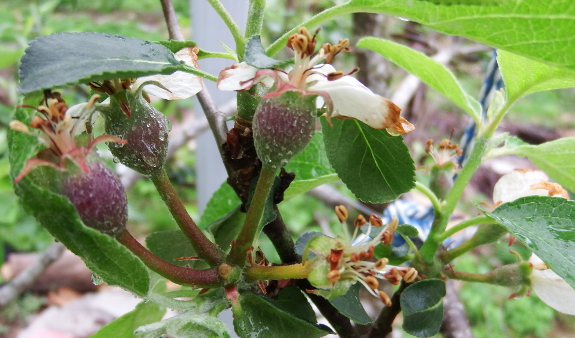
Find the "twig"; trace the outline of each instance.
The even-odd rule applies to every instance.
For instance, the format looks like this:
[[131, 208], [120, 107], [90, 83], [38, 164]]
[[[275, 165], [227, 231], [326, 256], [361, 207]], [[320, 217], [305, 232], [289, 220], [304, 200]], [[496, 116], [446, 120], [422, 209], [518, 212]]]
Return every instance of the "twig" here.
[[471, 332], [468, 319], [464, 308], [458, 297], [455, 286], [455, 282], [449, 279], [446, 283], [446, 295], [444, 298], [444, 317], [440, 331], [443, 335], [444, 338], [473, 338], [473, 334]]
[[301, 258], [296, 253], [294, 243], [287, 229], [279, 210], [275, 204], [274, 209], [277, 215], [275, 220], [266, 225], [263, 229], [264, 234], [269, 238], [276, 249], [280, 258], [284, 264], [292, 264], [301, 262]]
[[169, 34], [170, 39], [184, 41], [184, 37], [181, 31], [174, 8], [170, 0], [161, 0], [162, 9], [167, 26]]
[[[356, 332], [349, 319], [342, 314], [326, 299], [320, 296], [309, 293], [307, 295], [311, 301], [315, 304], [321, 313], [333, 327], [339, 336], [341, 338], [359, 338], [359, 334]], [[298, 280], [297, 285], [300, 289], [304, 291], [313, 289], [310, 283], [306, 280]]]
[[[225, 121], [224, 114], [218, 110], [211, 97], [206, 87], [204, 87], [197, 95], [198, 100], [203, 109], [218, 146], [219, 151], [228, 174], [231, 178], [232, 171], [226, 160], [222, 147], [226, 140], [227, 127]], [[171, 39], [183, 41], [184, 38], [178, 23], [175, 12], [170, 0], [161, 0], [164, 15], [168, 28], [170, 40]], [[216, 5], [220, 3], [217, 1], [209, 1], [220, 14]]]
[[385, 337], [392, 332], [392, 324], [395, 318], [401, 310], [400, 303], [400, 297], [403, 291], [407, 288], [408, 284], [402, 282], [399, 288], [393, 295], [391, 299], [392, 304], [390, 307], [386, 307], [381, 311], [372, 328], [368, 336], [370, 338], [376, 338]]
[[0, 288], [0, 309], [2, 309], [16, 298], [30, 286], [42, 273], [49, 265], [59, 258], [64, 251], [65, 247], [62, 243], [57, 242], [50, 245], [41, 255], [36, 261], [19, 274], [7, 284]]

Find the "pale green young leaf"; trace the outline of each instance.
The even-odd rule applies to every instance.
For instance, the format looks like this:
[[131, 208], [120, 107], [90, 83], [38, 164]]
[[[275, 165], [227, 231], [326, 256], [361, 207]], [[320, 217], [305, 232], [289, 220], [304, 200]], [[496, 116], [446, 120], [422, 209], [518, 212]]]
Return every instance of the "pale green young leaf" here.
[[325, 149], [322, 132], [316, 132], [309, 143], [304, 150], [294, 157], [285, 168], [286, 172], [295, 172], [295, 178], [286, 191], [284, 195], [286, 199], [308, 191], [323, 184], [335, 181], [339, 179], [328, 160]]
[[521, 56], [499, 49], [497, 58], [499, 66], [506, 88], [508, 100], [513, 101], [517, 100], [519, 97], [527, 95], [534, 92], [572, 87], [575, 87], [575, 74], [566, 71], [562, 68], [552, 66]]
[[137, 338], [134, 334], [134, 330], [143, 325], [153, 323], [161, 320], [166, 311], [166, 308], [153, 302], [142, 302], [136, 306], [136, 308], [104, 326], [89, 338], [107, 338], [111, 337], [120, 338]]
[[430, 1], [378, 0], [351, 0], [338, 11], [355, 12], [371, 12], [403, 17], [420, 23], [447, 34], [462, 36], [491, 46], [509, 51], [553, 66], [575, 70], [575, 62], [570, 56], [575, 54], [575, 19], [575, 8], [571, 1], [536, 0], [502, 0], [481, 5], [475, 3], [445, 4], [437, 4]]
[[419, 78], [425, 83], [449, 99], [459, 107], [476, 119], [480, 116], [481, 108], [479, 103], [472, 97], [465, 92], [451, 71], [446, 68], [445, 66], [424, 54], [402, 45], [386, 40], [370, 37], [359, 40], [357, 47], [366, 48], [375, 51]]
[[202, 315], [196, 314], [193, 310], [170, 318], [162, 321], [142, 326], [135, 330], [133, 333], [139, 337], [148, 338], [156, 338], [164, 334], [168, 334], [175, 338], [188, 338], [193, 337], [195, 338], [230, 337], [229, 330], [227, 326], [219, 319], [208, 315]]

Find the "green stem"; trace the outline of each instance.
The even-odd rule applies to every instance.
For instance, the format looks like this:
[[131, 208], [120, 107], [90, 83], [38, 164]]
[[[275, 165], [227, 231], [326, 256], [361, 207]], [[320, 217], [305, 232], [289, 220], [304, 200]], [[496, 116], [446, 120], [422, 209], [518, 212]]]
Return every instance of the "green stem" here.
[[492, 283], [492, 277], [488, 274], [471, 273], [467, 272], [457, 271], [447, 268], [441, 272], [446, 276], [452, 279], [472, 282], [485, 283]]
[[420, 250], [421, 255], [425, 263], [431, 264], [441, 242], [436, 239], [444, 233], [448, 222], [457, 204], [460, 200], [464, 190], [473, 175], [481, 163], [488, 144], [488, 139], [480, 136], [477, 139], [471, 154], [461, 171], [447, 197], [442, 208], [436, 214], [436, 218], [433, 224], [427, 239], [422, 246]]
[[266, 201], [272, 187], [276, 174], [277, 170], [267, 166], [263, 166], [260, 173], [255, 191], [249, 207], [243, 227], [233, 246], [229, 255], [229, 263], [243, 267], [245, 264], [245, 257], [247, 249], [252, 246], [260, 228], [260, 224], [265, 207]]
[[441, 243], [451, 236], [460, 231], [470, 226], [486, 223], [493, 224], [497, 223], [493, 218], [486, 216], [482, 215], [462, 222], [448, 229], [443, 233], [437, 235], [436, 240]]
[[199, 50], [201, 51], [198, 54], [198, 59], [216, 58], [220, 58], [233, 60], [236, 61], [236, 60], [235, 56], [229, 53], [225, 52], [215, 52], [203, 50]]
[[312, 264], [308, 262], [305, 264], [300, 264], [277, 266], [251, 266], [246, 269], [246, 276], [249, 280], [253, 281], [260, 280], [271, 280], [294, 279], [302, 279], [307, 278], [312, 266]]
[[206, 260], [213, 265], [218, 265], [223, 262], [223, 253], [217, 247], [217, 246], [208, 239], [197, 226], [188, 213], [172, 185], [164, 168], [150, 177], [160, 195], [167, 206], [179, 227], [189, 239], [191, 243], [198, 255]]
[[219, 0], [207, 0], [217, 13], [222, 19], [230, 31], [232, 35], [236, 45], [236, 51], [241, 62], [243, 58], [245, 49], [245, 41], [239, 27], [230, 14], [221, 3]]
[[270, 56], [275, 55], [280, 49], [284, 47], [287, 41], [289, 36], [297, 32], [300, 27], [305, 27], [309, 28], [317, 26], [322, 23], [326, 21], [330, 20], [342, 15], [353, 13], [353, 12], [358, 9], [349, 2], [343, 4], [329, 8], [319, 13], [313, 17], [288, 31], [273, 43], [267, 48], [266, 53]]
[[217, 82], [218, 78], [217, 77], [213, 75], [198, 69], [185, 64], [182, 64], [178, 66], [178, 70], [181, 71], [193, 74], [201, 77], [214, 82]]
[[142, 246], [125, 228], [124, 230], [117, 235], [116, 239], [138, 257], [152, 270], [166, 278], [176, 283], [181, 284], [197, 286], [214, 286], [220, 284], [220, 279], [216, 267], [206, 270], [197, 270], [178, 266], [167, 262], [161, 259]]
[[435, 211], [439, 211], [441, 207], [441, 204], [436, 195], [427, 187], [419, 182], [415, 182], [415, 187], [413, 188], [424, 194], [430, 201]]
[[252, 36], [261, 34], [264, 16], [265, 12], [266, 0], [250, 0], [249, 7], [248, 15], [245, 33], [245, 37], [246, 39]]

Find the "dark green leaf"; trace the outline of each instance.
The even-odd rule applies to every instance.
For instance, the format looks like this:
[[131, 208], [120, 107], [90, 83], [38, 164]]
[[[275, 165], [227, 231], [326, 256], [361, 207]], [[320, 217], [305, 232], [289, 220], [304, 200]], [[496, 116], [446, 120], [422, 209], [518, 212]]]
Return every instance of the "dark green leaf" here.
[[505, 227], [519, 240], [530, 248], [551, 268], [568, 283], [575, 288], [575, 273], [572, 269], [575, 265], [575, 227], [575, 202], [561, 198], [555, 197], [529, 196], [507, 203], [502, 204], [491, 212], [483, 210], [486, 215], [492, 217]]
[[143, 325], [153, 323], [161, 320], [166, 311], [164, 307], [152, 302], [143, 302], [138, 304], [134, 310], [120, 317], [106, 325], [89, 338], [107, 338], [111, 337], [118, 338], [135, 338], [134, 330]]
[[417, 228], [407, 224], [402, 224], [398, 226], [396, 230], [400, 235], [407, 237], [418, 237], [419, 233], [417, 229]]
[[[110, 285], [118, 285], [140, 296], [145, 296], [148, 290], [149, 274], [144, 264], [127, 249], [113, 238], [83, 225], [74, 206], [64, 197], [35, 185], [30, 178], [26, 177], [15, 185], [15, 191], [20, 197], [26, 210], [32, 214], [42, 226], [74, 253], [82, 258], [88, 267]], [[26, 160], [32, 156], [38, 148], [38, 140], [23, 133], [10, 130], [8, 136], [8, 141], [10, 153], [11, 177], [17, 176]], [[16, 110], [15, 119], [25, 122], [29, 121], [30, 115], [21, 108]]]
[[291, 60], [277, 60], [272, 58], [267, 55], [263, 46], [261, 42], [261, 37], [258, 35], [254, 35], [247, 40], [246, 47], [245, 62], [249, 65], [258, 68], [263, 69], [270, 68], [279, 67], [284, 64], [291, 62]]
[[381, 243], [375, 247], [374, 254], [377, 259], [384, 258], [388, 258], [390, 265], [399, 265], [411, 259], [411, 258], [407, 256], [409, 252], [410, 246], [406, 243], [399, 246], [393, 246], [390, 244], [385, 244]]
[[317, 320], [316, 315], [313, 309], [307, 299], [302, 292], [297, 286], [294, 285], [287, 288], [282, 289], [279, 293], [277, 299], [274, 303], [277, 307], [295, 316], [308, 322], [316, 322]]
[[334, 298], [328, 300], [338, 311], [350, 319], [359, 324], [367, 324], [372, 323], [372, 319], [367, 314], [359, 299], [359, 291], [362, 285], [360, 283], [356, 283], [349, 289], [345, 295]]
[[272, 300], [250, 293], [241, 294], [240, 303], [242, 311], [241, 315], [236, 315], [234, 319], [234, 327], [237, 334], [242, 338], [255, 336], [259, 338], [299, 338], [304, 337], [309, 338], [316, 337], [320, 337], [333, 332], [325, 326], [311, 323], [301, 319], [275, 306]]
[[133, 332], [140, 337], [147, 338], [156, 338], [166, 333], [174, 338], [223, 338], [230, 337], [228, 328], [220, 319], [207, 315], [199, 315], [194, 312], [187, 312], [171, 318], [155, 323], [142, 326]]
[[155, 232], [146, 237], [146, 245], [149, 250], [157, 256], [166, 261], [176, 265], [183, 266], [189, 265], [194, 261], [186, 260], [173, 260], [177, 258], [195, 256], [197, 255], [189, 240], [181, 230], [174, 230], [172, 231], [161, 231]]
[[404, 317], [403, 329], [410, 334], [420, 337], [429, 337], [434, 335], [438, 332], [442, 322], [443, 316], [443, 298], [446, 292], [445, 287], [445, 282], [438, 279], [429, 279], [414, 283], [405, 289], [400, 297], [400, 302]]
[[380, 130], [374, 129], [356, 120], [344, 120], [332, 119], [333, 128], [328, 125], [323, 117], [321, 120], [324, 139], [328, 158], [331, 164], [341, 179], [352, 192], [361, 200], [372, 203], [381, 203], [396, 199], [400, 195], [414, 188], [415, 167], [402, 137], [389, 135], [386, 130]]
[[231, 212], [233, 210], [241, 204], [241, 201], [229, 184], [228, 185], [225, 181], [221, 186], [212, 196], [208, 202], [198, 224], [200, 229], [205, 229], [209, 225], [215, 222]]
[[135, 38], [100, 33], [84, 32], [82, 33], [58, 33], [40, 37], [30, 42], [20, 65], [20, 81], [19, 90], [23, 93], [28, 93], [44, 89], [92, 81], [119, 78], [136, 78], [144, 75], [159, 74], [169, 74], [175, 71], [180, 64], [169, 50], [163, 46]]
[[323, 184], [338, 180], [339, 178], [331, 166], [327, 157], [322, 132], [316, 132], [308, 145], [305, 149], [293, 158], [285, 168], [286, 172], [295, 172], [295, 179], [285, 193], [285, 197], [288, 198], [308, 191]]
[[165, 47], [173, 53], [175, 53], [184, 48], [189, 47], [194, 47], [198, 45], [193, 41], [188, 41], [170, 40], [164, 41], [166, 40], [163, 41], [154, 41], [154, 43], [161, 45]]
[[238, 206], [233, 210], [229, 213], [220, 219], [211, 224], [208, 228], [213, 235], [216, 243], [220, 248], [226, 252], [231, 248], [231, 242], [237, 238], [245, 220], [246, 214], [240, 211], [240, 207]]

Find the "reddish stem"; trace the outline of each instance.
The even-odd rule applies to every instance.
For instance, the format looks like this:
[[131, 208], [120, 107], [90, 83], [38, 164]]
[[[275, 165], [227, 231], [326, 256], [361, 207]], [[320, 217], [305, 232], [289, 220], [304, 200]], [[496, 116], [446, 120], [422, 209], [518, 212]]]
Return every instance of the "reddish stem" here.
[[220, 284], [220, 279], [216, 267], [205, 270], [198, 270], [190, 268], [181, 267], [167, 262], [161, 259], [140, 244], [125, 228], [123, 231], [116, 236], [117, 240], [124, 245], [133, 253], [138, 257], [152, 270], [175, 283], [188, 285], [208, 287]]

